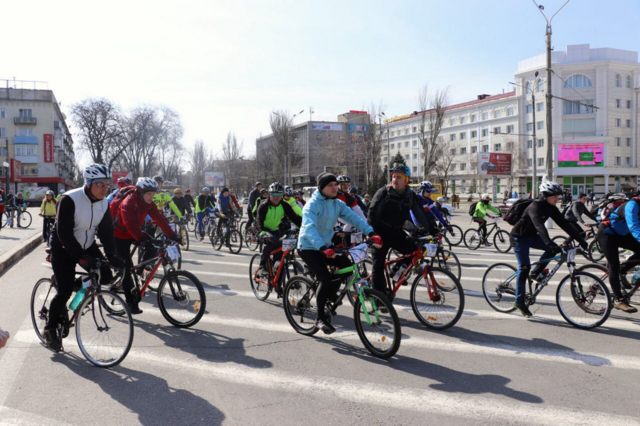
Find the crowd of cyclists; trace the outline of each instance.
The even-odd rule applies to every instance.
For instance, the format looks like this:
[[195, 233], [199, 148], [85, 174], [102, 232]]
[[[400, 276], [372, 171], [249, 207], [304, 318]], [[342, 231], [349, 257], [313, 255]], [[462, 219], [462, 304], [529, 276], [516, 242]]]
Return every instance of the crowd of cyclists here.
[[[453, 232], [452, 224], [431, 196], [437, 190], [431, 182], [423, 181], [415, 192], [409, 185], [412, 171], [403, 164], [394, 164], [390, 171], [391, 180], [371, 197], [361, 197], [352, 189], [349, 176], [321, 173], [317, 178], [317, 188], [306, 202], [302, 194], [276, 181], [265, 187], [258, 181], [248, 196], [246, 227], [257, 227], [262, 249], [258, 274], [268, 275], [267, 262], [284, 238], [295, 233], [297, 237], [297, 254], [306, 266], [305, 271], [319, 282], [316, 298], [317, 309], [315, 327], [327, 334], [335, 332], [326, 306], [335, 299], [344, 280], [332, 273], [353, 263], [347, 252], [338, 250], [345, 234], [358, 231], [366, 237], [371, 248], [372, 270], [369, 279], [373, 288], [391, 302], [395, 295], [387, 286], [385, 266], [390, 251], [399, 256], [410, 254], [421, 248], [416, 235], [440, 238], [443, 231]], [[124, 268], [123, 285], [127, 305], [132, 315], [141, 313], [139, 296], [133, 287], [131, 249], [134, 244], [146, 248], [143, 253], [152, 253], [152, 248], [145, 244], [160, 231], [168, 239], [180, 245], [181, 237], [170, 225], [168, 216], [179, 221], [195, 215], [196, 233], [202, 241], [205, 236], [204, 217], [216, 216], [218, 233], [225, 220], [242, 214], [242, 207], [235, 195], [226, 186], [214, 195], [209, 187], [203, 187], [195, 197], [189, 189], [175, 188], [172, 195], [163, 189], [164, 181], [161, 176], [138, 178], [135, 184], [127, 177], [118, 179], [116, 188], [112, 189], [112, 177], [108, 167], [94, 163], [84, 170], [84, 186], [66, 192], [58, 201], [49, 192], [41, 204], [41, 213], [45, 218], [42, 237], [50, 243], [51, 262], [57, 285], [57, 293], [51, 303], [49, 317], [43, 333], [48, 347], [59, 351], [62, 343], [58, 325], [67, 318], [67, 302], [76, 288], [75, 277], [76, 265], [88, 270], [100, 259], [114, 268]], [[621, 248], [633, 251], [632, 261], [640, 256], [640, 193], [613, 208], [604, 204], [609, 211], [593, 214], [585, 207], [586, 195], [582, 194], [562, 211], [558, 206], [564, 192], [562, 186], [554, 182], [543, 181], [537, 199], [517, 201], [505, 216], [513, 225], [510, 235], [517, 263], [517, 281], [514, 306], [525, 318], [532, 315], [525, 302], [527, 278], [540, 282], [545, 279], [547, 262], [563, 249], [550, 236], [545, 223], [551, 219], [583, 250], [587, 251], [583, 215], [600, 222], [596, 238], [607, 261], [608, 279], [614, 294], [614, 307], [629, 314], [637, 311], [621, 293], [619, 252]], [[487, 217], [502, 217], [501, 211], [491, 204], [491, 196], [484, 194], [469, 212], [486, 244]], [[532, 248], [542, 250], [541, 261], [531, 268], [530, 252]], [[408, 258], [394, 266], [393, 274], [408, 267], [412, 260]], [[111, 276], [106, 266], [103, 276]]]

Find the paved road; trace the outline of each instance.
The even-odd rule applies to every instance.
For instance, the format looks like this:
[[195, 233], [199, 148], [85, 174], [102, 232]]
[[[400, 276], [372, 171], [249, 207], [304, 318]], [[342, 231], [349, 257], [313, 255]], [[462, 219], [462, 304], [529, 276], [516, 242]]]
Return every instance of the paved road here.
[[258, 424], [263, 425], [302, 424], [571, 424], [639, 424], [640, 412], [637, 395], [640, 372], [640, 317], [614, 313], [611, 319], [597, 331], [582, 331], [567, 325], [557, 313], [553, 300], [556, 279], [546, 291], [534, 318], [528, 321], [517, 315], [494, 313], [481, 296], [480, 279], [487, 265], [500, 260], [515, 264], [513, 254], [498, 254], [485, 248], [473, 253], [463, 248], [455, 249], [464, 265], [462, 282], [466, 292], [466, 310], [458, 325], [444, 332], [426, 331], [414, 317], [408, 303], [408, 291], [402, 291], [396, 305], [402, 320], [403, 340], [397, 356], [386, 362], [371, 357], [362, 347], [354, 329], [348, 305], [339, 309], [338, 334], [311, 338], [296, 334], [285, 319], [280, 302], [272, 296], [266, 303], [255, 300], [248, 283], [248, 263], [252, 253], [244, 251], [239, 255], [213, 251], [208, 245], [197, 242], [185, 256], [185, 267], [202, 279], [207, 291], [208, 312], [195, 328], [182, 331], [167, 324], [156, 307], [151, 295], [142, 304], [145, 313], [136, 317], [135, 344], [123, 364], [108, 371], [87, 365], [71, 338], [64, 341], [68, 353], [56, 355], [41, 347], [32, 331], [27, 307], [31, 286], [39, 277], [50, 275], [42, 246], [6, 274], [0, 284], [2, 325], [14, 335], [8, 347], [0, 352], [0, 423], [49, 424]]

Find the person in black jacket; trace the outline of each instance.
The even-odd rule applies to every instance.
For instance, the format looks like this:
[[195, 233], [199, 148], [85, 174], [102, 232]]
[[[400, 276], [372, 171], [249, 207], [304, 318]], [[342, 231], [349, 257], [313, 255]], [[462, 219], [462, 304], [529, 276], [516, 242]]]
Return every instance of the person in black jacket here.
[[256, 201], [260, 196], [262, 188], [262, 182], [256, 182], [253, 190], [249, 194], [249, 198], [247, 208], [248, 221], [246, 226], [248, 227], [252, 225], [254, 218], [253, 209]]
[[581, 193], [576, 201], [572, 202], [569, 209], [566, 212], [564, 216], [572, 225], [579, 232], [584, 236], [585, 233], [578, 223], [587, 226], [581, 216], [586, 215], [590, 219], [595, 222], [597, 222], [595, 215], [592, 214], [586, 206], [586, 203], [588, 199], [586, 194]]
[[[516, 296], [515, 307], [526, 317], [533, 316], [524, 302], [526, 287], [526, 280], [529, 273], [536, 281], [542, 281], [545, 277], [544, 269], [554, 254], [558, 253], [560, 249], [551, 239], [544, 224], [550, 217], [557, 224], [572, 238], [577, 240], [583, 249], [587, 250], [587, 243], [581, 236], [562, 215], [556, 205], [563, 195], [562, 186], [554, 182], [543, 181], [540, 187], [540, 197], [532, 202], [524, 211], [522, 216], [512, 229], [511, 236], [518, 264]], [[532, 272], [529, 253], [532, 247], [544, 251], [540, 260]]]
[[385, 293], [391, 298], [393, 295], [388, 293], [384, 273], [384, 265], [388, 250], [393, 248], [404, 254], [410, 253], [416, 248], [415, 244], [402, 229], [406, 221], [411, 221], [412, 212], [417, 222], [430, 233], [434, 233], [433, 224], [425, 215], [418, 197], [408, 186], [410, 170], [406, 165], [395, 163], [391, 169], [392, 180], [390, 185], [380, 188], [375, 194], [370, 203], [368, 221], [374, 229], [375, 233], [381, 236], [384, 242], [382, 247], [374, 250], [374, 256], [372, 276], [374, 288]]
[[174, 192], [174, 196], [172, 200], [176, 206], [183, 216], [187, 214], [192, 214], [192, 208], [191, 204], [186, 197], [183, 192], [182, 188], [175, 188], [173, 192]]

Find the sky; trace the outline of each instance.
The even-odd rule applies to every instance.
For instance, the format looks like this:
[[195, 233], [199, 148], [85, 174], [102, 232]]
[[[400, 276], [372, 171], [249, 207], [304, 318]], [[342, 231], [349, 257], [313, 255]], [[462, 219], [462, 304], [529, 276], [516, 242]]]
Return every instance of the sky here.
[[[387, 117], [416, 110], [419, 90], [426, 85], [432, 90], [448, 88], [450, 103], [468, 101], [483, 93], [494, 94], [509, 90], [518, 61], [545, 52], [545, 21], [531, 0], [405, 0], [241, 1], [201, 0], [19, 1], [3, 0], [0, 6], [3, 39], [0, 66], [0, 79], [46, 81], [66, 112], [72, 104], [89, 97], [106, 97], [126, 111], [140, 105], [165, 105], [177, 111], [184, 125], [184, 144], [190, 148], [196, 140], [203, 140], [217, 154], [229, 132], [234, 132], [248, 155], [255, 153], [255, 138], [269, 133], [269, 112], [283, 109], [293, 114], [304, 109], [296, 121], [308, 120], [311, 106], [314, 120], [335, 120], [337, 115], [352, 109], [367, 109], [371, 104], [382, 105]], [[640, 0], [573, 0], [553, 19], [553, 46], [563, 51], [569, 43], [640, 51]], [[566, 0], [541, 0], [546, 12], [554, 13]]]

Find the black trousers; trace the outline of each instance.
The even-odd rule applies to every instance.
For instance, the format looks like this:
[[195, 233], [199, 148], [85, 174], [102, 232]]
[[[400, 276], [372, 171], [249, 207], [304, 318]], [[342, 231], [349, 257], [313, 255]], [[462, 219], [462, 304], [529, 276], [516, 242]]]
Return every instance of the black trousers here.
[[415, 243], [403, 232], [400, 231], [396, 234], [389, 234], [381, 235], [384, 245], [379, 249], [373, 249], [373, 265], [372, 278], [374, 289], [387, 294], [387, 286], [384, 274], [384, 267], [388, 251], [393, 248], [403, 254], [408, 254], [414, 251], [416, 247]]
[[329, 297], [334, 299], [341, 283], [341, 278], [334, 278], [327, 267], [332, 266], [340, 268], [351, 266], [351, 261], [345, 256], [338, 256], [332, 259], [325, 257], [322, 252], [315, 250], [299, 250], [300, 256], [308, 266], [310, 270], [314, 273], [320, 282], [316, 297], [317, 301], [317, 319], [324, 319], [324, 308]]
[[43, 237], [43, 241], [48, 242], [49, 240], [49, 226], [55, 223], [55, 217], [44, 217], [43, 220], [43, 231], [42, 235]]
[[640, 243], [630, 234], [624, 236], [614, 235], [610, 235], [605, 232], [605, 228], [600, 227], [596, 237], [601, 249], [607, 260], [608, 268], [609, 281], [614, 294], [617, 299], [621, 299], [620, 270], [619, 248], [623, 248], [634, 251], [634, 255], [628, 260], [637, 260], [640, 256]]
[[477, 218], [473, 218], [473, 221], [479, 224], [478, 228], [481, 234], [483, 240], [486, 240], [487, 236], [487, 224], [486, 220]]
[[131, 245], [135, 242], [132, 240], [115, 238], [115, 247], [116, 255], [122, 259], [125, 263], [125, 272], [123, 278], [123, 289], [125, 294], [125, 298], [128, 303], [137, 303], [140, 301], [140, 297], [139, 293], [135, 287], [132, 276], [133, 262], [130, 255]]
[[[281, 247], [282, 243], [279, 239], [283, 234], [279, 231], [268, 231], [272, 234], [272, 238], [270, 238], [263, 244], [260, 261], [260, 266], [264, 267], [267, 263], [271, 252]], [[278, 252], [274, 257], [274, 262], [280, 259], [282, 252]]]

